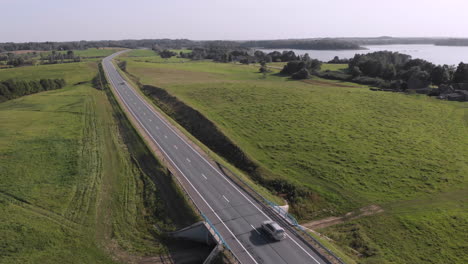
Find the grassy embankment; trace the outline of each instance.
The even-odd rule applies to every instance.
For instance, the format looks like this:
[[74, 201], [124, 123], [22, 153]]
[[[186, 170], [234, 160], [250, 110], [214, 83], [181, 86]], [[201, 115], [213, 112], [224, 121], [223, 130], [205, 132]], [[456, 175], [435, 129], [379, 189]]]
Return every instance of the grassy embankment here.
[[215, 122], [220, 129], [253, 159], [272, 173], [296, 185], [305, 186], [314, 192], [311, 196], [301, 198], [292, 210], [302, 220], [342, 214], [375, 203], [384, 208], [384, 213], [353, 220], [347, 223], [320, 230], [332, 238], [356, 259], [369, 263], [466, 263], [468, 256], [466, 249], [467, 208], [468, 166], [467, 106], [463, 103], [434, 100], [425, 96], [410, 96], [402, 94], [372, 92], [366, 87], [312, 78], [308, 83], [290, 80], [272, 73], [265, 79], [251, 67], [207, 62], [195, 62], [172, 64], [144, 63], [128, 58], [127, 71], [140, 78], [141, 83], [162, 87]]
[[[192, 223], [195, 218], [164, 169], [154, 158], [125, 119], [112, 98], [104, 92], [91, 87], [89, 82], [97, 73], [97, 64], [89, 62], [16, 68], [0, 71], [0, 79], [18, 78], [33, 80], [44, 78], [64, 78], [68, 84], [66, 88], [23, 97], [0, 104], [0, 181], [0, 263], [113, 263], [122, 261], [129, 262], [141, 259], [145, 255], [168, 254], [168, 247], [160, 241], [159, 230], [172, 229]], [[187, 210], [168, 210], [172, 207], [183, 208]]]

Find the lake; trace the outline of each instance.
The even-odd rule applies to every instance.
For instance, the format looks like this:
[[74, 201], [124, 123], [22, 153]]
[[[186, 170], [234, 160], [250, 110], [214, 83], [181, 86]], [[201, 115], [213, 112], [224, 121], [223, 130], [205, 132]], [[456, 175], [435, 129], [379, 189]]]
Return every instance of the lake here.
[[308, 53], [310, 57], [326, 62], [334, 58], [334, 56], [339, 56], [339, 58], [352, 58], [356, 54], [368, 53], [378, 51], [388, 51], [397, 52], [410, 55], [414, 58], [418, 58], [426, 60], [436, 64], [440, 64], [457, 65], [461, 62], [468, 63], [468, 47], [443, 46], [427, 45], [416, 45], [376, 45], [364, 46], [368, 50], [308, 50], [286, 49], [258, 49], [268, 53], [276, 50], [280, 51], [287, 50], [291, 50], [300, 55]]

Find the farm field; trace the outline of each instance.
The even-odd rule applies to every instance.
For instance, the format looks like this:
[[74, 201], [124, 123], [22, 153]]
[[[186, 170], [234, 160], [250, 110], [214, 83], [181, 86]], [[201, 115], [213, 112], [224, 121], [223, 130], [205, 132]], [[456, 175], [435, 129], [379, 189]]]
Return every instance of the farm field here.
[[[160, 230], [173, 230], [192, 223], [196, 218], [167, 176], [163, 168], [148, 152], [136, 133], [122, 115], [113, 100], [105, 92], [91, 87], [90, 81], [98, 73], [96, 62], [73, 63], [24, 67], [0, 71], [0, 80], [11, 78], [27, 79], [52, 78], [64, 78], [68, 84], [65, 88], [26, 96], [0, 104], [0, 185], [0, 263], [113, 263], [142, 261], [147, 256], [169, 255], [168, 250], [177, 250], [159, 241]], [[168, 213], [172, 205], [182, 209], [178, 212]]]
[[[467, 259], [465, 231], [468, 223], [467, 203], [468, 147], [468, 107], [463, 103], [441, 101], [422, 96], [369, 91], [368, 87], [314, 78], [305, 82], [292, 81], [273, 72], [265, 78], [252, 66], [206, 62], [194, 62], [163, 64], [143, 62], [127, 56], [127, 71], [139, 79], [141, 83], [163, 88], [200, 112], [217, 124], [219, 128], [254, 160], [274, 175], [297, 186], [305, 186], [313, 192], [309, 197], [299, 197], [291, 212], [304, 222], [329, 216], [339, 216], [369, 205], [377, 205], [384, 209], [382, 213], [357, 219], [319, 230], [334, 240], [352, 257], [364, 263], [447, 263], [465, 263]], [[333, 65], [328, 68], [335, 71], [343, 66]]]
[[[175, 63], [186, 62], [190, 61], [190, 59], [184, 58], [179, 58], [175, 56], [170, 58], [163, 58], [161, 57], [156, 53], [152, 50], [146, 49], [136, 49], [124, 54], [120, 57], [121, 60], [125, 60], [130, 59], [136, 61], [155, 63]], [[187, 53], [192, 51], [188, 50], [170, 50], [172, 51], [178, 54], [178, 53], [182, 52]]]

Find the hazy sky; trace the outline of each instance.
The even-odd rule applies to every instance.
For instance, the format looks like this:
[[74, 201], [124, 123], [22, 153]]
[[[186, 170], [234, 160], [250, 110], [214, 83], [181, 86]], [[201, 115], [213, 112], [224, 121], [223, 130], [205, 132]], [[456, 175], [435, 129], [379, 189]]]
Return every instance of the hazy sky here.
[[251, 39], [305, 38], [313, 37], [398, 36], [433, 36], [468, 37], [468, 0], [285, 0], [106, 0], [0, 0], [0, 42], [87, 40], [159, 38], [185, 38], [197, 40], [222, 39], [242, 40]]

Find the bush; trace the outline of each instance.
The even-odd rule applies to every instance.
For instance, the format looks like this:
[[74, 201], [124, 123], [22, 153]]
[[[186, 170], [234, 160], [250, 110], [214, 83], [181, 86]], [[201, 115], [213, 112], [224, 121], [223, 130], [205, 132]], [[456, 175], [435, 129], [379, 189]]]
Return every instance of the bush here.
[[352, 75], [348, 74], [338, 71], [326, 71], [324, 72], [318, 72], [316, 75], [322, 78], [327, 79], [345, 81], [349, 81], [352, 79]]
[[308, 70], [304, 68], [303, 68], [297, 72], [293, 74], [292, 73], [292, 78], [295, 79], [308, 79], [310, 76], [310, 74]]
[[358, 83], [358, 84], [369, 85], [382, 88], [390, 88], [390, 82], [388, 82], [380, 78], [376, 78], [368, 77], [360, 76], [362, 77], [356, 77], [352, 79], [352, 81]]
[[280, 73], [283, 74], [287, 75], [291, 75], [297, 72], [306, 67], [306, 65], [304, 61], [290, 61], [292, 62], [288, 62], [283, 68]]

